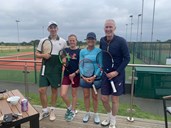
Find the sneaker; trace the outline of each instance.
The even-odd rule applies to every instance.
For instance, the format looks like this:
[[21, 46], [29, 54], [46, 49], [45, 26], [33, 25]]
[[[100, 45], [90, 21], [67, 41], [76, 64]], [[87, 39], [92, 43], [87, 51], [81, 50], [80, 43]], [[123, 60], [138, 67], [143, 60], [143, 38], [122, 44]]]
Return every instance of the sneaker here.
[[86, 123], [89, 121], [90, 117], [90, 113], [88, 112], [84, 115], [83, 120], [83, 122]]
[[115, 120], [111, 120], [110, 123], [109, 128], [116, 128], [116, 127], [115, 124], [116, 126], [116, 121]]
[[67, 110], [65, 114], [65, 120], [67, 120], [68, 116], [71, 111], [72, 110], [68, 109]]
[[74, 113], [71, 111], [70, 111], [66, 119], [66, 121], [72, 121], [74, 119], [75, 115], [75, 113]]
[[39, 120], [41, 120], [49, 116], [49, 112], [44, 112], [42, 111], [39, 116]]
[[109, 128], [116, 128], [115, 124], [112, 124], [112, 122], [109, 126]]
[[78, 110], [75, 110], [75, 114], [78, 114]]
[[98, 113], [95, 113], [94, 116], [94, 122], [95, 124], [99, 124], [100, 123], [100, 119]]
[[56, 116], [53, 109], [50, 111], [50, 119], [49, 117], [50, 121], [54, 121], [56, 118]]
[[110, 125], [110, 121], [106, 119], [107, 120], [102, 121], [101, 124], [101, 125], [105, 127], [109, 125]]

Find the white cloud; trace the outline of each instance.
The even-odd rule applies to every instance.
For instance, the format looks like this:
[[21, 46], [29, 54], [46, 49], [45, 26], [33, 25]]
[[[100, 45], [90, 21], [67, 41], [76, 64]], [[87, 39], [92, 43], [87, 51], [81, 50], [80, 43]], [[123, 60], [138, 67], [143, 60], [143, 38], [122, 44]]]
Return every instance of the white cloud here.
[[[28, 41], [36, 39], [42, 38], [43, 34], [42, 26], [44, 26], [46, 32], [46, 27], [49, 20], [55, 20], [59, 25], [59, 34], [66, 39], [69, 34], [74, 33], [77, 35], [79, 40], [83, 40], [88, 32], [93, 31], [97, 34], [98, 39], [104, 35], [103, 28], [104, 23], [105, 19], [110, 18], [115, 18], [117, 25], [117, 30], [116, 32], [118, 35], [125, 36], [125, 24], [130, 24], [130, 20], [129, 15], [134, 15], [133, 20], [134, 23], [133, 28], [133, 34], [132, 39], [135, 40], [137, 26], [137, 22], [138, 14], [141, 13], [142, 0], [130, 0], [132, 1], [124, 0], [93, 0], [88, 0], [84, 1], [78, 0], [50, 0], [46, 1], [38, 0], [31, 0], [27, 1], [21, 0], [1, 0], [0, 9], [0, 18], [1, 16], [0, 25], [1, 30], [0, 37], [1, 37], [0, 41], [4, 41], [11, 42], [9, 41], [17, 42], [17, 28], [15, 20], [19, 18], [20, 41]], [[171, 38], [171, 34], [170, 33], [171, 29], [170, 27], [171, 21], [169, 12], [171, 7], [171, 2], [168, 0], [156, 0], [156, 8], [154, 28], [154, 39], [165, 40]], [[153, 0], [144, 0], [144, 11], [143, 34], [143, 40], [150, 41], [151, 27], [152, 22]], [[128, 26], [128, 38], [130, 34], [130, 26]], [[44, 34], [48, 34], [47, 32]]]

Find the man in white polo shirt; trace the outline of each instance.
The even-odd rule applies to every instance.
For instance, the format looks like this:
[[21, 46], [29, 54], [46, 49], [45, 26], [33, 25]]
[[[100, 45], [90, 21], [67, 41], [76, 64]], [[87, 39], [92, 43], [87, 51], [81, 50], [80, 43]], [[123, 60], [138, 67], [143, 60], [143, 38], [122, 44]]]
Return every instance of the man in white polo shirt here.
[[[43, 77], [40, 73], [39, 85], [39, 89], [40, 99], [42, 106], [42, 113], [40, 113], [40, 114], [39, 120], [43, 120], [41, 119], [48, 117], [50, 114], [50, 120], [52, 121], [56, 119], [56, 117], [54, 113], [54, 108], [56, 104], [57, 96], [57, 88], [58, 88], [62, 85], [60, 84], [61, 82], [62, 66], [59, 60], [58, 54], [60, 50], [67, 47], [67, 44], [65, 40], [57, 35], [58, 29], [57, 23], [53, 21], [49, 22], [47, 30], [49, 31], [49, 36], [45, 38], [41, 39], [38, 45], [36, 55], [38, 58], [42, 58], [42, 60], [48, 60], [46, 63], [46, 68], [44, 76]], [[49, 54], [43, 54], [41, 50], [42, 44], [45, 39], [50, 39], [52, 43], [53, 47], [51, 55]], [[51, 98], [51, 104], [50, 111], [49, 113], [48, 105], [47, 94], [47, 90], [48, 86], [51, 86], [51, 93], [52, 91]]]

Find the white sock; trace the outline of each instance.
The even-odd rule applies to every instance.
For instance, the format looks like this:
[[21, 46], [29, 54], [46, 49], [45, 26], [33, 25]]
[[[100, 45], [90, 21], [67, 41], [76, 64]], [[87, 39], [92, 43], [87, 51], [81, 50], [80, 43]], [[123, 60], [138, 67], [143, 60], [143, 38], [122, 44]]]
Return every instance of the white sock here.
[[110, 121], [112, 114], [112, 112], [108, 112], [110, 113], [107, 113], [108, 117], [109, 122]]
[[71, 110], [71, 112], [75, 114], [75, 110]]
[[50, 110], [54, 110], [56, 108], [52, 106], [51, 105]]
[[94, 115], [98, 115], [98, 113], [94, 113]]
[[70, 105], [67, 109], [71, 110], [72, 109], [72, 105]]
[[111, 123], [113, 123], [115, 126], [116, 122], [116, 116], [111, 115], [111, 121], [110, 119]]
[[44, 108], [41, 110], [46, 113], [48, 113], [48, 107]]

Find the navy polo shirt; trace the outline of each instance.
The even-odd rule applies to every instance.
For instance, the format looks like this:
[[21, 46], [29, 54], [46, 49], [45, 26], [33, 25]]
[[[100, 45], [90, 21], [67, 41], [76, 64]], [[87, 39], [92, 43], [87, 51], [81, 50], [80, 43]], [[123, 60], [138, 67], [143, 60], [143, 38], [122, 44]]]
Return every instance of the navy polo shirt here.
[[122, 79], [125, 75], [125, 68], [129, 62], [130, 60], [130, 56], [126, 40], [123, 38], [116, 35], [115, 34], [113, 38], [109, 43], [107, 40], [106, 36], [101, 38], [100, 41], [100, 48], [103, 50], [107, 51], [111, 54], [114, 61], [114, 66], [113, 71], [117, 71], [119, 74], [119, 76], [122, 76]]

